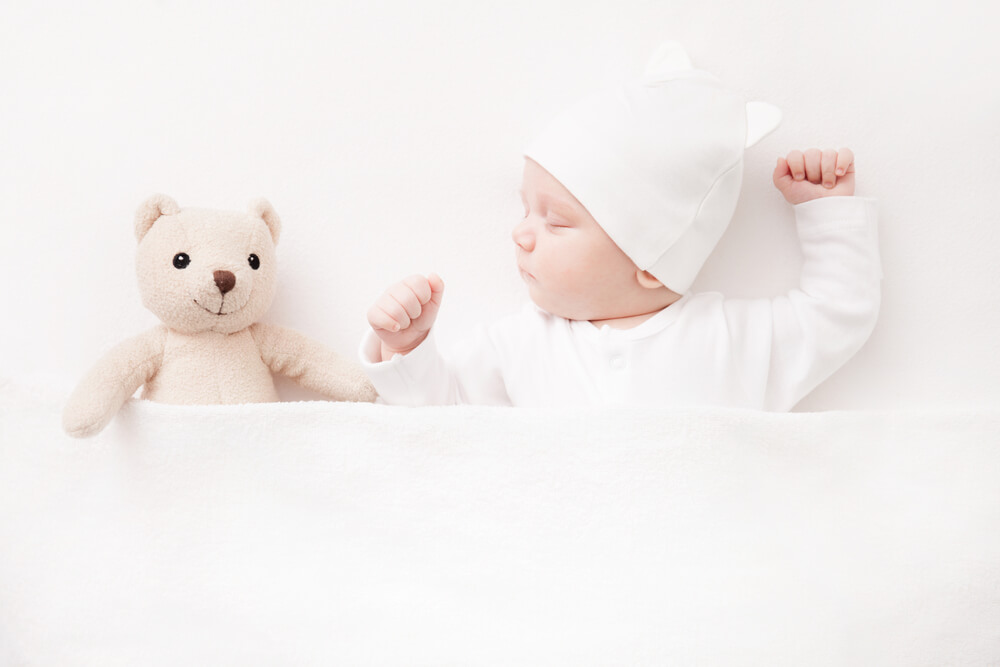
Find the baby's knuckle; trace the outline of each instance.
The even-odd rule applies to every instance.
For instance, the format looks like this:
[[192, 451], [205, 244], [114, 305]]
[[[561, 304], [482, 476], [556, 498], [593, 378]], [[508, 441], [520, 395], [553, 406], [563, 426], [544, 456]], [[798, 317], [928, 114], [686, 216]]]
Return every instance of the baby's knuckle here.
[[420, 303], [424, 303], [431, 297], [431, 291], [428, 285], [424, 284], [411, 285], [412, 294], [413, 293]]
[[397, 315], [402, 312], [405, 312], [405, 308], [397, 298], [389, 297], [383, 305], [383, 309], [390, 315]]
[[399, 306], [399, 317], [416, 317], [413, 306], [409, 303], [400, 303]]

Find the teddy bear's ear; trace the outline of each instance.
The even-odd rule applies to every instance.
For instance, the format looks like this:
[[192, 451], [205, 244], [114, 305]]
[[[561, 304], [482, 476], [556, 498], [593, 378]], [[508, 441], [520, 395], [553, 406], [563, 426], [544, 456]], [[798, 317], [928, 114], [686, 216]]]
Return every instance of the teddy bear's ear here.
[[155, 194], [140, 205], [135, 214], [135, 233], [138, 241], [141, 241], [161, 215], [172, 215], [178, 213], [180, 209], [175, 200], [165, 194]]
[[281, 222], [276, 212], [270, 203], [265, 198], [259, 198], [252, 201], [249, 206], [249, 212], [253, 215], [262, 219], [267, 226], [271, 234], [273, 242], [276, 245], [280, 236]]

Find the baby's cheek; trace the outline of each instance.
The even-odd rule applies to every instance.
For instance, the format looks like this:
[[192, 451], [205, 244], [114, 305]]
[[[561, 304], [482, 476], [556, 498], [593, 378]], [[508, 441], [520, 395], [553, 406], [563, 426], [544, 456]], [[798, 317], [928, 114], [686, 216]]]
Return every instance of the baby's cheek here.
[[616, 272], [616, 267], [609, 257], [598, 255], [592, 255], [580, 263], [575, 272], [577, 280], [592, 286], [606, 283]]
[[549, 264], [546, 272], [557, 280], [560, 285], [570, 288], [578, 286], [581, 281], [586, 281], [586, 271], [581, 270], [581, 268], [569, 261], [564, 259]]

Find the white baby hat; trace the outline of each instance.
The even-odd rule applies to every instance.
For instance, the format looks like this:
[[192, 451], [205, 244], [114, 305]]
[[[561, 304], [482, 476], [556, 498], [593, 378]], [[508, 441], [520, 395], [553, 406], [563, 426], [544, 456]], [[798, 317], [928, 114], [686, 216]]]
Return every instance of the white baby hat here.
[[668, 41], [657, 50], [640, 80], [598, 92], [558, 115], [524, 152], [562, 183], [585, 207], [626, 255], [676, 293], [686, 292], [731, 220], [740, 193], [744, 151], [778, 127], [782, 115], [778, 108], [763, 102], [747, 102], [709, 73], [693, 68], [681, 45]]

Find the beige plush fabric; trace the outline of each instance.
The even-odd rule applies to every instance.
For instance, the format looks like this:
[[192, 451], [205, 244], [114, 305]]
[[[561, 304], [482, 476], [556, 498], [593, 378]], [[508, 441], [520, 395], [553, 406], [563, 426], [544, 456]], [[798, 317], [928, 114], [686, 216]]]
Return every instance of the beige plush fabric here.
[[103, 429], [125, 401], [144, 384], [143, 398], [163, 403], [186, 404], [216, 404], [278, 401], [271, 373], [286, 374], [304, 386], [336, 400], [373, 401], [376, 393], [360, 368], [320, 344], [290, 329], [254, 323], [267, 311], [274, 297], [277, 270], [275, 247], [280, 234], [281, 221], [267, 200], [255, 200], [245, 213], [180, 207], [166, 195], [154, 195], [138, 208], [134, 227], [139, 242], [136, 265], [143, 304], [161, 319], [163, 324], [112, 349], [83, 379], [64, 408], [63, 426], [70, 435], [87, 438]]

